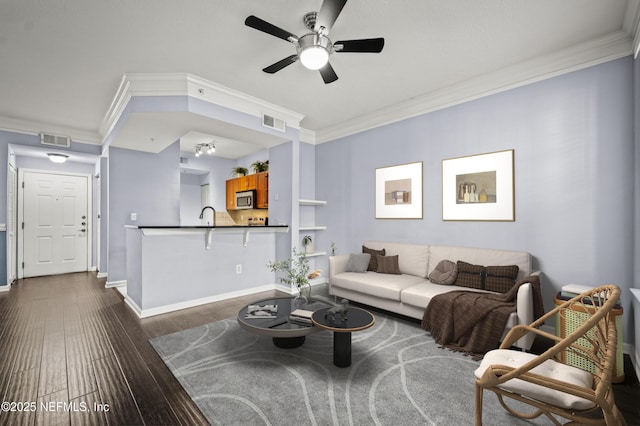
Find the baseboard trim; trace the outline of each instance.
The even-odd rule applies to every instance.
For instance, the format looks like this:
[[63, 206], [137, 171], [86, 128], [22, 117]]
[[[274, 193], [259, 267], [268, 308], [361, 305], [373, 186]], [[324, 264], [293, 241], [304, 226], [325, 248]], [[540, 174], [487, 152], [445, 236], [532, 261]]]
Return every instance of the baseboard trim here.
[[140, 319], [158, 315], [159, 315], [206, 304], [225, 300], [271, 290], [281, 290], [274, 284], [269, 284], [258, 287], [215, 295], [206, 297], [183, 302], [146, 309], [141, 308], [128, 296], [125, 297], [125, 302], [134, 312]]
[[11, 285], [12, 284], [8, 284], [4, 286], [0, 286], [0, 292], [6, 292], [10, 291]]
[[118, 281], [110, 281], [112, 282], [107, 281], [105, 284], [105, 288], [109, 288], [116, 287], [125, 286], [127, 285], [127, 281], [125, 280], [122, 280]]
[[107, 273], [98, 272], [97, 274], [97, 278], [102, 279], [100, 278], [105, 278], [107, 277]]

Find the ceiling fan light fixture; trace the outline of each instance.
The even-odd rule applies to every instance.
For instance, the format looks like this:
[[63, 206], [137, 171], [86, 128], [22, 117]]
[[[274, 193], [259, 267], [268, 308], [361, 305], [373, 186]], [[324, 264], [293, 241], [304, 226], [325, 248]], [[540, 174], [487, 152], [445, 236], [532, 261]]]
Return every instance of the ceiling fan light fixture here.
[[317, 70], [323, 67], [327, 64], [329, 57], [331, 45], [331, 42], [328, 37], [314, 33], [309, 33], [299, 39], [298, 44], [298, 56], [302, 64], [308, 69], [313, 70]]

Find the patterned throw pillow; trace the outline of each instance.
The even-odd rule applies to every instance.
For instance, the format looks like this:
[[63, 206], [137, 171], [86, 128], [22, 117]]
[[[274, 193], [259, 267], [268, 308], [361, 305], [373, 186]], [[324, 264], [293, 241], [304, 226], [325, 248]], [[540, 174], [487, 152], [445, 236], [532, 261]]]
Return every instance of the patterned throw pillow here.
[[482, 275], [484, 267], [480, 265], [476, 265], [470, 264], [466, 262], [461, 261], [457, 261], [458, 273], [457, 278], [454, 284], [458, 286], [466, 287], [471, 288], [482, 289], [483, 279]]
[[519, 270], [518, 265], [500, 266], [489, 266], [485, 267], [481, 265], [474, 265], [461, 261], [457, 261], [458, 271], [458, 276], [455, 282], [455, 285], [472, 288], [482, 289], [497, 292], [504, 293], [508, 292], [515, 283]]
[[393, 274], [400, 275], [401, 273], [399, 269], [398, 255], [390, 256], [385, 256], [377, 255], [377, 262], [378, 266], [377, 271], [378, 273]]
[[363, 245], [362, 248], [362, 253], [366, 253], [370, 254], [370, 261], [367, 270], [376, 272], [378, 268], [377, 260], [376, 256], [379, 255], [384, 256], [386, 255], [386, 251], [384, 248], [380, 250], [371, 249]]
[[486, 275], [484, 288], [487, 290], [496, 292], [505, 293], [511, 289], [515, 283], [520, 268], [516, 265], [511, 265], [509, 266], [486, 266]]

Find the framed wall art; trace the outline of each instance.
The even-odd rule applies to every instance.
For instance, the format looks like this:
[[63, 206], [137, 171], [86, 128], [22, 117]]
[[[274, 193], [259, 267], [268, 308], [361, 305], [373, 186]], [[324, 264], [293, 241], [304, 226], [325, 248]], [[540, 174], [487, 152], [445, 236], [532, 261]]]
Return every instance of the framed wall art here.
[[442, 160], [442, 217], [444, 221], [515, 221], [514, 186], [514, 149], [496, 152]]
[[375, 170], [375, 219], [422, 219], [423, 215], [423, 188], [422, 190], [423, 179], [422, 162], [421, 162], [378, 168]]

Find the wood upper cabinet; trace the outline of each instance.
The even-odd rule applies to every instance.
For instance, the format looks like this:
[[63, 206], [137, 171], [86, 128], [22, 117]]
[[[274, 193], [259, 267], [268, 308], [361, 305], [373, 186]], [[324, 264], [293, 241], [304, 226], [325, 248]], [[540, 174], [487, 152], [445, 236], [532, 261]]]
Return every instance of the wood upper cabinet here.
[[256, 191], [255, 208], [268, 208], [268, 172], [262, 172], [258, 173], [231, 179], [226, 181], [226, 210], [236, 210], [236, 192], [249, 191]]
[[268, 172], [261, 172], [256, 174], [257, 176], [256, 204], [255, 205], [256, 208], [268, 208], [268, 202], [269, 194], [268, 190], [269, 186], [269, 176]]
[[236, 189], [237, 179], [230, 179], [226, 181], [226, 210], [236, 210], [236, 195], [235, 197]]
[[257, 189], [257, 178], [256, 174], [251, 174], [246, 176], [242, 176], [236, 179], [237, 181], [236, 192], [255, 190]]

